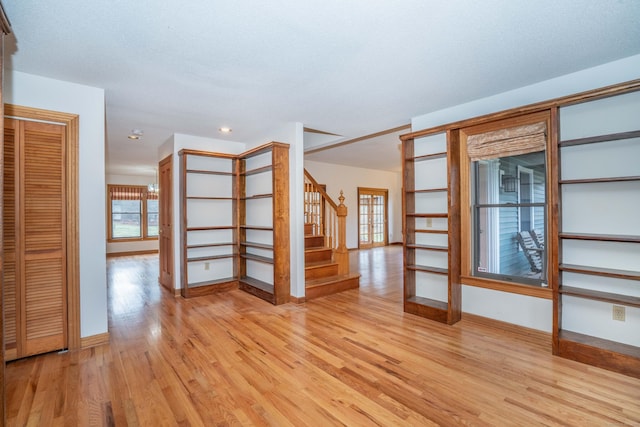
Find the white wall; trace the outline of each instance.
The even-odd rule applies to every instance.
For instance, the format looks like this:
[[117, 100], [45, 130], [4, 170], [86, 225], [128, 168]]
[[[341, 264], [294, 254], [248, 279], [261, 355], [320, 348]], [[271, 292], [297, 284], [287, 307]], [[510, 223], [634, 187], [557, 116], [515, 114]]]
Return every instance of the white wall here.
[[[147, 251], [158, 250], [159, 246], [159, 241], [157, 240], [146, 240], [122, 242], [107, 242], [107, 254], [141, 251]], [[155, 175], [149, 175], [145, 176], [141, 175], [121, 175], [111, 174], [106, 177], [107, 184], [134, 185], [146, 186], [151, 183], [155, 182], [156, 178]], [[109, 222], [109, 217], [105, 219]]]
[[[412, 118], [412, 130], [416, 131], [521, 106], [577, 93], [640, 78], [640, 54], [630, 57], [514, 90], [453, 107]], [[463, 285], [462, 294], [462, 311], [549, 332], [551, 332], [552, 304], [551, 300], [511, 294]]]
[[5, 74], [4, 89], [5, 103], [75, 114], [79, 115], [79, 225], [81, 338], [106, 333], [108, 329], [107, 323], [105, 201], [105, 129], [104, 90], [15, 71], [7, 70]]
[[358, 248], [358, 218], [357, 214], [358, 200], [358, 187], [388, 189], [389, 235], [389, 243], [402, 242], [402, 182], [400, 173], [389, 172], [310, 161], [305, 161], [304, 166], [319, 184], [325, 184], [330, 197], [337, 203], [341, 189], [344, 193], [345, 203], [348, 209], [347, 224], [347, 245], [349, 249]]

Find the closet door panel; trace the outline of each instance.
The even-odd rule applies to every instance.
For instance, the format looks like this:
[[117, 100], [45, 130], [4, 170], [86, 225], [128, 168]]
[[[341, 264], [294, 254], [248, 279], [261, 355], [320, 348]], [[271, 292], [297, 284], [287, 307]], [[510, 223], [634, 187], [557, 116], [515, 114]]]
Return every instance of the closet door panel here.
[[17, 356], [17, 327], [18, 319], [17, 300], [19, 296], [17, 286], [19, 282], [17, 264], [17, 232], [19, 223], [16, 211], [16, 187], [17, 181], [16, 176], [17, 170], [16, 165], [18, 161], [17, 156], [18, 151], [16, 139], [18, 122], [12, 119], [5, 119], [4, 136], [3, 191], [3, 274], [3, 286], [4, 300], [3, 304], [4, 318], [4, 332], [5, 360], [14, 360]]
[[22, 336], [24, 344], [23, 356], [61, 349], [66, 346], [66, 307], [65, 236], [65, 203], [64, 158], [64, 126], [34, 122], [21, 122], [22, 152], [21, 161], [23, 178], [21, 182], [23, 226], [21, 230], [23, 246], [23, 258], [22, 267], [24, 273], [22, 303]]
[[25, 265], [24, 318], [24, 347], [22, 356], [27, 356], [66, 348], [65, 321], [66, 315], [65, 311], [63, 269], [62, 257], [48, 254], [44, 256], [28, 256]]

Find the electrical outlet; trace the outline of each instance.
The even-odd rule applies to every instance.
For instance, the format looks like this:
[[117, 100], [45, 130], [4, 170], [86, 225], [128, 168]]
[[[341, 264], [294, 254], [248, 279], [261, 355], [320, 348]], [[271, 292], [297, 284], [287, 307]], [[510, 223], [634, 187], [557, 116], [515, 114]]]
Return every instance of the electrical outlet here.
[[209, 262], [205, 262], [204, 265], [204, 270], [210, 270], [210, 264]]
[[625, 306], [613, 305], [613, 311], [612, 315], [614, 320], [625, 322]]
[[433, 219], [431, 218], [426, 218], [426, 227], [433, 227]]

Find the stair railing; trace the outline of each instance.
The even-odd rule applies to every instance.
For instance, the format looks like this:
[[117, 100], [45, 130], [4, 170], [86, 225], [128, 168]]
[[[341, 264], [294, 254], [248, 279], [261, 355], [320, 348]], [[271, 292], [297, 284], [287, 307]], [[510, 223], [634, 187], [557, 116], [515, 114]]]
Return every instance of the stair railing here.
[[346, 245], [346, 224], [347, 208], [344, 204], [345, 199], [342, 190], [338, 199], [340, 204], [336, 204], [305, 168], [304, 172], [305, 178], [304, 208], [305, 224], [313, 224], [313, 235], [324, 235], [325, 245], [333, 250], [333, 259], [338, 265], [339, 274], [349, 274], [349, 262], [348, 251]]

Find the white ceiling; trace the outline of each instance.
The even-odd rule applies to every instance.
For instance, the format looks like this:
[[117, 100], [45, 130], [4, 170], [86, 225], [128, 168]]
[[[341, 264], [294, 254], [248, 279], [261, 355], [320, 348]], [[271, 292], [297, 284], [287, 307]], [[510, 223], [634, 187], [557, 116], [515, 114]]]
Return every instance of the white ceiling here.
[[[15, 34], [6, 45], [8, 68], [105, 89], [107, 122], [107, 173], [152, 173], [157, 162], [156, 148], [175, 132], [251, 143], [264, 142], [269, 130], [288, 122], [301, 122], [307, 127], [337, 134], [348, 140], [407, 124], [412, 117], [640, 53], [640, 0], [461, 0], [457, 1], [431, 0], [274, 0], [270, 1], [172, 0], [3, 0]], [[362, 142], [343, 146], [339, 157], [327, 150], [317, 153], [313, 160], [331, 161], [333, 157], [352, 159], [356, 166], [390, 168], [389, 164], [370, 165], [366, 162], [398, 155], [381, 152], [363, 155]], [[397, 154], [397, 134], [377, 144]], [[136, 127], [146, 132], [141, 142], [131, 142], [126, 136]], [[231, 136], [223, 136], [216, 130], [223, 125], [233, 127]]]

